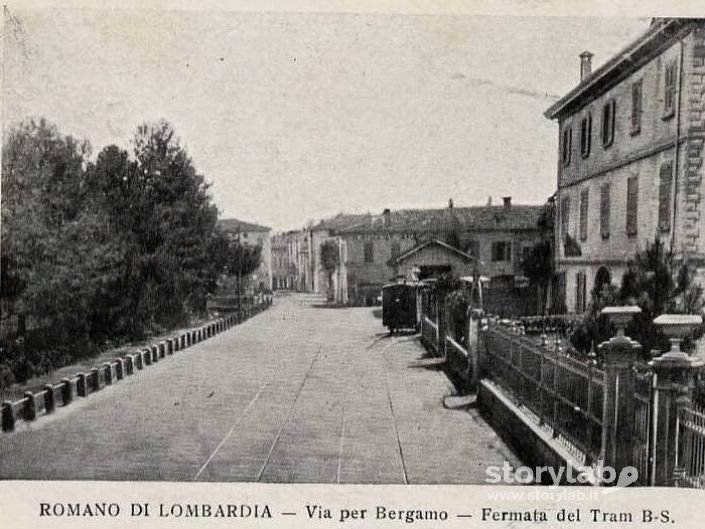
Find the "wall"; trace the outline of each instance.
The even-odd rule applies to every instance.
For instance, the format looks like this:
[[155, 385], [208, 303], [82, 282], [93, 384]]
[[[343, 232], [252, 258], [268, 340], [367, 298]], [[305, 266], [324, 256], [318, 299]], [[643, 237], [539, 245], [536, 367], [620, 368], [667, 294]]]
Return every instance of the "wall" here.
[[[476, 257], [479, 261], [480, 274], [490, 277], [502, 275], [523, 275], [521, 267], [521, 261], [523, 248], [529, 248], [541, 240], [541, 234], [537, 231], [507, 231], [467, 232], [463, 237], [464, 244], [469, 244], [473, 240], [478, 242], [479, 252]], [[492, 243], [502, 241], [510, 241], [512, 245], [511, 261], [492, 262]]]

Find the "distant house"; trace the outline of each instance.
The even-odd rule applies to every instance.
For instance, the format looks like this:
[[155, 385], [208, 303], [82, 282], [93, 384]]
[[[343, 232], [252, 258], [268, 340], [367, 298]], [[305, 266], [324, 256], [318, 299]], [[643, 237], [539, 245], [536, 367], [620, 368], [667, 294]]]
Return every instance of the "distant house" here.
[[270, 237], [271, 228], [264, 226], [231, 218], [228, 219], [219, 219], [218, 226], [233, 240], [238, 241], [244, 245], [255, 246], [261, 246], [261, 262], [259, 267], [255, 272], [251, 274], [249, 279], [252, 287], [272, 289], [272, 249]]
[[474, 259], [467, 253], [436, 239], [433, 239], [413, 247], [392, 260], [392, 264], [396, 277], [423, 279], [438, 277], [443, 274], [450, 274], [456, 277], [467, 276], [473, 274], [473, 265]]
[[274, 289], [292, 290], [300, 292], [312, 290], [310, 259], [310, 251], [309, 232], [304, 230], [291, 230], [283, 233], [277, 233], [271, 237], [272, 255], [272, 273]]
[[[316, 241], [335, 239], [339, 241], [341, 266], [334, 276], [336, 297], [339, 302], [361, 305], [370, 304], [377, 299], [382, 285], [393, 280], [410, 260], [397, 261], [403, 255], [429, 256], [432, 251], [448, 260], [451, 255], [469, 255], [476, 262], [480, 273], [506, 285], [525, 284], [520, 264], [530, 249], [544, 236], [538, 224], [543, 210], [543, 205], [512, 205], [510, 197], [506, 197], [502, 206], [454, 207], [451, 200], [447, 208], [425, 209], [386, 210], [378, 215], [341, 215], [317, 225]], [[448, 248], [453, 248], [460, 253], [449, 253]], [[435, 265], [448, 266], [448, 261]], [[324, 285], [322, 276], [317, 285]], [[433, 266], [430, 262], [423, 266]]]

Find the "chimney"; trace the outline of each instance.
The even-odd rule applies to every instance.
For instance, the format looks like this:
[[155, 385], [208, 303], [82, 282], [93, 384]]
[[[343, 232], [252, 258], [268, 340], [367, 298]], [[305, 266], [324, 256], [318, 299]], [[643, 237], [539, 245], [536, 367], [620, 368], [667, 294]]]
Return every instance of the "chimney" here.
[[580, 81], [582, 82], [591, 75], [591, 61], [593, 54], [588, 51], [584, 51], [584, 52], [580, 54]]
[[452, 199], [451, 197], [448, 201], [448, 207], [449, 209], [453, 209], [454, 204]]
[[511, 208], [511, 196], [504, 196], [503, 199], [503, 205], [505, 209], [507, 209]]
[[383, 211], [383, 224], [385, 228], [390, 226], [391, 221], [391, 212], [389, 208], [385, 208]]

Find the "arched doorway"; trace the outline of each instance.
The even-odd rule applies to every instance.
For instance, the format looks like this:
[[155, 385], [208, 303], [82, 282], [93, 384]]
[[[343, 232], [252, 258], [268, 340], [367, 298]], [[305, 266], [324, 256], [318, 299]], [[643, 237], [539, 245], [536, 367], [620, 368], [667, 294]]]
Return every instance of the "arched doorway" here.
[[595, 276], [594, 285], [594, 289], [598, 292], [600, 292], [604, 286], [611, 284], [611, 274], [608, 268], [602, 265], [598, 270]]

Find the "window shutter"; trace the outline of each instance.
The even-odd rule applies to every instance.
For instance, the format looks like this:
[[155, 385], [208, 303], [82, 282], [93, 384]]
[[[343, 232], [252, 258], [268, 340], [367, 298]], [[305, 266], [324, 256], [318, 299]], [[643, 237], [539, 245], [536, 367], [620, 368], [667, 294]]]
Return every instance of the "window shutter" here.
[[601, 237], [605, 239], [609, 238], [610, 232], [610, 183], [606, 183], [601, 186], [600, 224]]
[[561, 237], [565, 238], [569, 231], [570, 217], [570, 198], [571, 197], [567, 196], [562, 199], [561, 204]]
[[659, 182], [658, 226], [660, 231], [667, 232], [670, 230], [670, 222], [672, 175], [672, 164], [670, 161], [663, 164], [660, 169]]
[[582, 301], [581, 277], [581, 273], [579, 272], [575, 274], [576, 295], [575, 298], [575, 313], [581, 313]]
[[628, 235], [634, 235], [637, 233], [638, 197], [638, 177], [634, 176], [627, 179], [627, 201], [626, 224], [626, 230]]
[[590, 189], [586, 188], [581, 191], [580, 198], [580, 237], [581, 241], [585, 241], [587, 239], [588, 225], [588, 212], [589, 190]]
[[639, 132], [641, 123], [642, 101], [642, 79], [632, 84], [632, 114], [631, 119], [632, 129], [632, 133]]

